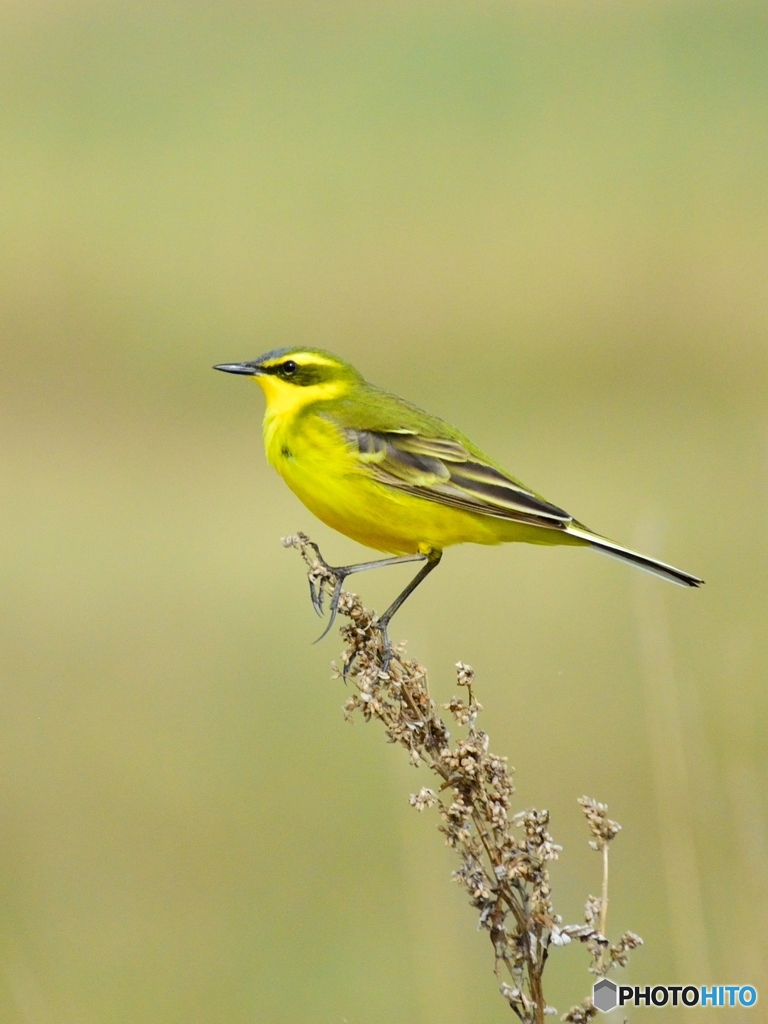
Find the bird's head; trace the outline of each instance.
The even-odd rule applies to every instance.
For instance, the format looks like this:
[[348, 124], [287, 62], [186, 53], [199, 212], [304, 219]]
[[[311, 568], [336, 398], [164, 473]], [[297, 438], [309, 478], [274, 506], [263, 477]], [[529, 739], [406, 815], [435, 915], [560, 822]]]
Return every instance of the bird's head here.
[[361, 376], [351, 365], [323, 350], [302, 348], [282, 348], [267, 353], [249, 362], [216, 365], [215, 369], [252, 377], [258, 382], [265, 394], [270, 414], [292, 412], [310, 403], [342, 397], [363, 380]]

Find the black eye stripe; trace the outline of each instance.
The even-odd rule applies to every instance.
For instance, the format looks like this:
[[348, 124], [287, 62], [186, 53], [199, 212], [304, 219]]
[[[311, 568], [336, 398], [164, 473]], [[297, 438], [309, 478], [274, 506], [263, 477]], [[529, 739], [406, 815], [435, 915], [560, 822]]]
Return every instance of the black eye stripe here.
[[295, 360], [289, 359], [274, 364], [261, 367], [261, 372], [268, 375], [275, 376], [297, 386], [305, 387], [320, 384], [330, 379], [333, 374], [332, 368], [317, 364], [299, 364]]
[[262, 372], [269, 375], [284, 376], [290, 376], [294, 375], [298, 372], [299, 368], [298, 364], [292, 360], [287, 360], [285, 362], [269, 366], [262, 366]]

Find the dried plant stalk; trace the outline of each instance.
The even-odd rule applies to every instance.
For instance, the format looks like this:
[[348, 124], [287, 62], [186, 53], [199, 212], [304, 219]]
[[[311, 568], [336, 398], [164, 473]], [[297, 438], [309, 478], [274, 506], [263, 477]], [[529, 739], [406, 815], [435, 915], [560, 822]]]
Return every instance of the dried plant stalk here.
[[[594, 839], [591, 844], [604, 855], [603, 897], [587, 899], [586, 924], [565, 926], [553, 907], [548, 866], [562, 851], [549, 834], [549, 812], [533, 809], [512, 813], [511, 802], [515, 788], [507, 759], [490, 752], [489, 735], [476, 726], [482, 707], [475, 698], [473, 669], [460, 661], [457, 665], [457, 684], [465, 692], [441, 706], [466, 733], [453, 739], [428, 690], [426, 669], [416, 661], [405, 658], [405, 644], [395, 645], [386, 672], [382, 670], [385, 650], [375, 614], [364, 608], [356, 594], [342, 592], [337, 610], [348, 620], [339, 630], [345, 643], [340, 674], [355, 688], [343, 707], [349, 721], [356, 715], [382, 723], [388, 741], [405, 747], [412, 765], [426, 765], [436, 777], [436, 788], [422, 787], [409, 801], [418, 812], [435, 808], [440, 818], [439, 830], [461, 861], [452, 876], [468, 892], [470, 903], [479, 912], [479, 927], [490, 935], [500, 993], [522, 1023], [539, 1024], [558, 1011], [546, 1004], [542, 977], [552, 947], [565, 946], [575, 937], [585, 944], [591, 957], [590, 970], [600, 975], [625, 964], [628, 952], [642, 941], [628, 932], [614, 948], [604, 936], [607, 907], [607, 848], [620, 827], [606, 818], [606, 806], [584, 797], [581, 801]], [[307, 563], [313, 599], [325, 588], [332, 592], [337, 580], [310, 539], [301, 533], [284, 539], [282, 544], [299, 550]], [[575, 1023], [589, 1020], [597, 1012], [588, 998], [561, 1019]]]

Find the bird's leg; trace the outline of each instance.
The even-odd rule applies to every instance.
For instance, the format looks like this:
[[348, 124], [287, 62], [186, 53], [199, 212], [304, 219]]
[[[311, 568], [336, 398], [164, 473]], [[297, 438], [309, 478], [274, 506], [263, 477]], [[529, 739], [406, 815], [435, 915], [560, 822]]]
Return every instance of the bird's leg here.
[[[349, 576], [358, 572], [416, 561], [423, 561], [426, 555], [417, 554], [394, 557], [346, 566], [336, 567], [328, 565], [321, 556], [317, 547], [313, 545], [317, 559], [322, 569], [330, 576], [336, 578], [329, 608], [329, 620], [327, 626], [315, 642], [324, 638], [331, 628], [335, 620], [344, 581]], [[323, 599], [323, 578], [316, 582], [310, 577], [310, 591], [313, 606], [318, 615], [322, 615]]]
[[392, 647], [388, 634], [388, 626], [392, 618], [406, 600], [439, 563], [442, 557], [442, 551], [434, 551], [426, 556], [427, 562], [393, 602], [376, 623], [381, 633], [383, 651], [381, 671], [387, 672], [392, 656]]

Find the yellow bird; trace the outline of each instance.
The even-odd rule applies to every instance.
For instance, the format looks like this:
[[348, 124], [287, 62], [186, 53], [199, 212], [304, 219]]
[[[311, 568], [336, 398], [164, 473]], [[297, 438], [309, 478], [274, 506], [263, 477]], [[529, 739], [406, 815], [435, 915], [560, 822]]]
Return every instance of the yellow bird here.
[[[354, 572], [411, 561], [425, 561], [424, 566], [379, 619], [387, 662], [390, 650], [386, 626], [405, 600], [438, 564], [445, 547], [460, 543], [496, 544], [510, 542], [588, 546], [681, 585], [697, 587], [704, 581], [691, 574], [622, 547], [592, 531], [515, 479], [450, 424], [367, 382], [352, 365], [320, 349], [281, 348], [248, 362], [216, 365], [215, 369], [253, 377], [265, 393], [267, 404], [263, 430], [267, 457], [299, 499], [324, 523], [364, 545], [396, 556], [351, 566], [330, 567], [337, 579], [325, 634], [333, 623], [344, 578]], [[315, 611], [322, 612], [322, 595], [312, 592]]]

